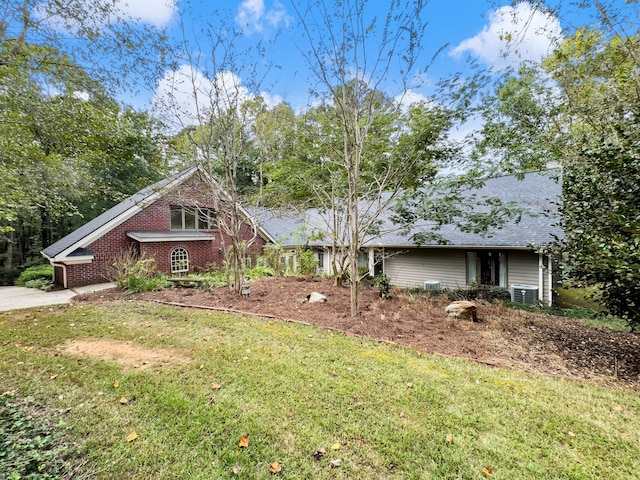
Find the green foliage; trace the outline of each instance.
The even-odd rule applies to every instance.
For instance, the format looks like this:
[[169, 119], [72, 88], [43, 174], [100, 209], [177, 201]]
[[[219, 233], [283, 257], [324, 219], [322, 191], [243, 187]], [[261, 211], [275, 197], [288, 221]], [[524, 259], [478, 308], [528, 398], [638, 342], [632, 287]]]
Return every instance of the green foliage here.
[[259, 265], [258, 266], [251, 268], [245, 270], [245, 275], [249, 276], [253, 280], [260, 278], [267, 277], [271, 277], [276, 276], [275, 271], [271, 268], [267, 266]]
[[49, 279], [37, 278], [39, 279], [30, 280], [25, 283], [25, 287], [39, 289], [45, 291], [50, 291], [54, 286], [53, 280]]
[[[0, 232], [6, 233], [6, 240], [0, 237], [0, 256], [6, 256], [5, 265], [27, 265], [33, 258], [41, 259], [40, 251], [44, 248], [129, 195], [158, 180], [164, 173], [165, 162], [157, 142], [155, 121], [147, 114], [120, 107], [90, 75], [59, 50], [49, 45], [22, 44], [19, 55], [12, 58], [10, 65], [3, 65], [0, 77], [0, 195], [4, 200], [0, 205]], [[4, 45], [0, 44], [0, 58]], [[86, 98], [79, 98], [82, 91]]]
[[275, 276], [280, 277], [285, 276], [287, 267], [284, 251], [281, 244], [266, 244], [263, 249], [263, 257], [265, 266], [271, 269], [275, 274]]
[[564, 278], [573, 280], [577, 287], [596, 286], [602, 290], [598, 300], [610, 313], [627, 321], [632, 329], [640, 328], [640, 144], [640, 77], [636, 74], [640, 53], [640, 37], [637, 32], [637, 5], [628, 1], [629, 8], [636, 13], [627, 18], [607, 7], [599, 8], [601, 24], [578, 30], [565, 38], [555, 51], [538, 67], [525, 67], [502, 84], [494, 97], [485, 99], [487, 121], [479, 153], [505, 157], [509, 168], [529, 168], [551, 160], [562, 163], [562, 204], [560, 212], [564, 238], [559, 240], [556, 253], [562, 255]]
[[155, 266], [155, 259], [151, 258], [139, 258], [135, 250], [132, 248], [121, 252], [113, 259], [111, 264], [106, 270], [106, 274], [107, 278], [128, 294], [150, 291], [162, 290], [170, 285], [166, 280], [164, 276], [158, 272]]
[[390, 280], [388, 276], [384, 274], [375, 277], [375, 283], [378, 288], [379, 297], [383, 299], [390, 299], [391, 297], [390, 291], [391, 287]]
[[[32, 286], [27, 284], [30, 282], [42, 280], [48, 281], [52, 281], [53, 277], [53, 267], [50, 265], [36, 265], [28, 268], [21, 272], [14, 285], [23, 286]], [[34, 288], [40, 288], [38, 287], [31, 287]]]
[[43, 413], [29, 398], [21, 400], [2, 393], [0, 400], [0, 468], [2, 478], [13, 480], [25, 479], [38, 480], [63, 478], [69, 475], [67, 461], [72, 453], [71, 447], [65, 437], [67, 428], [61, 419], [56, 425], [53, 421], [58, 417]]
[[313, 250], [308, 248], [303, 247], [297, 249], [295, 254], [297, 271], [296, 272], [297, 275], [315, 275], [318, 263], [318, 259]]
[[[218, 269], [199, 275], [202, 281], [199, 288], [204, 290], [211, 291], [217, 288], [227, 285], [227, 275], [225, 269]], [[243, 275], [247, 276], [252, 280], [265, 277], [270, 277], [275, 276], [275, 272], [271, 267], [259, 265], [253, 268], [246, 268]], [[233, 272], [231, 272], [231, 278], [234, 278]]]
[[10, 268], [0, 267], [0, 286], [5, 286], [14, 285], [14, 283], [19, 276], [21, 272], [17, 269]]

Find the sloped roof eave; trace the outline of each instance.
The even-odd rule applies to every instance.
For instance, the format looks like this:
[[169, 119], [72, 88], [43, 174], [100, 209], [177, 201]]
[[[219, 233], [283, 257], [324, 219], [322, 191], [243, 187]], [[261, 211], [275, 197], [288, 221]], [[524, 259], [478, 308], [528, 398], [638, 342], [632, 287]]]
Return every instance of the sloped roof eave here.
[[[43, 250], [39, 252], [50, 261], [61, 262], [68, 258], [76, 249], [86, 247], [133, 216], [158, 199], [167, 191], [182, 183], [193, 175], [199, 168], [191, 167], [172, 176], [158, 182], [134, 194], [92, 220]], [[126, 203], [132, 203], [129, 207], [122, 209]], [[62, 244], [61, 249], [56, 248], [56, 244]], [[71, 237], [71, 243], [69, 243], [69, 237]]]

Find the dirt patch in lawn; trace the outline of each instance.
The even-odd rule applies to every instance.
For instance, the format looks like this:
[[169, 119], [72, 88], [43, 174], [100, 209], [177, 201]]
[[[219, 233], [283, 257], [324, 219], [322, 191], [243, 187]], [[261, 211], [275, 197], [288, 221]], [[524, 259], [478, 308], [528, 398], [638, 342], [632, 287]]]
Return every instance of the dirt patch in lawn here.
[[[618, 384], [640, 389], [640, 335], [590, 326], [579, 320], [509, 309], [498, 303], [480, 305], [478, 311], [479, 321], [453, 320], [443, 310], [449, 302], [445, 296], [411, 295], [396, 290], [392, 300], [381, 300], [374, 289], [363, 289], [360, 301], [362, 314], [356, 318], [350, 315], [349, 287], [336, 287], [328, 280], [313, 278], [288, 278], [262, 278], [252, 283], [250, 298], [241, 298], [224, 287], [211, 292], [188, 288], [175, 288], [124, 297], [129, 300], [146, 300], [222, 309], [269, 316], [280, 319], [306, 323], [364, 337], [398, 343], [424, 352], [470, 359], [496, 367], [514, 368], [579, 379]], [[124, 298], [118, 290], [110, 290], [77, 297], [76, 302], [108, 301]], [[299, 303], [313, 290], [326, 295], [329, 302], [322, 304]]]
[[57, 350], [58, 352], [70, 355], [82, 355], [89, 356], [109, 361], [114, 361], [127, 368], [146, 369], [167, 366], [172, 364], [185, 362], [191, 359], [166, 349], [147, 349], [139, 347], [130, 342], [122, 342], [110, 340], [86, 339], [81, 340], [69, 340]]

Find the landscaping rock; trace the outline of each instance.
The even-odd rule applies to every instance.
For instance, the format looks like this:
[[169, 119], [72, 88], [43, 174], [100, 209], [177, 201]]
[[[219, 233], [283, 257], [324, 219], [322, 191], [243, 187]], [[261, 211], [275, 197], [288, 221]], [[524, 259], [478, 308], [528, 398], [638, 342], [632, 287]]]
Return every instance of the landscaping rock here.
[[470, 301], [458, 301], [452, 303], [445, 308], [445, 312], [450, 316], [456, 318], [465, 318], [470, 319], [475, 322], [477, 321], [477, 308], [476, 304]]
[[310, 303], [323, 303], [327, 302], [327, 297], [324, 295], [320, 293], [316, 292], [313, 292], [307, 296], [307, 301]]

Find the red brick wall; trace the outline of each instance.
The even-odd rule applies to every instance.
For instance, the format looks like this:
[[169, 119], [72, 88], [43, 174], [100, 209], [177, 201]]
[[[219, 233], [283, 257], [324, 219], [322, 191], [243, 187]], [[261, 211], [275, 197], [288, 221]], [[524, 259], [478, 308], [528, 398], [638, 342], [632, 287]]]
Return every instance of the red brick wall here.
[[[131, 247], [135, 248], [138, 254], [145, 254], [147, 258], [155, 258], [157, 269], [170, 274], [170, 255], [173, 248], [184, 247], [189, 255], [191, 271], [215, 265], [220, 266], [223, 260], [221, 234], [216, 231], [207, 232], [214, 235], [214, 241], [167, 242], [139, 243], [126, 236], [128, 231], [170, 231], [170, 205], [197, 205], [203, 208], [213, 208], [212, 193], [210, 187], [196, 174], [178, 187], [150, 205], [88, 246], [95, 256], [92, 264], [67, 265], [67, 280], [69, 288], [85, 285], [106, 282], [105, 270], [112, 262], [116, 254]], [[265, 243], [262, 237], [258, 239], [249, 252], [254, 257], [260, 254]], [[224, 244], [229, 245], [229, 239]]]

